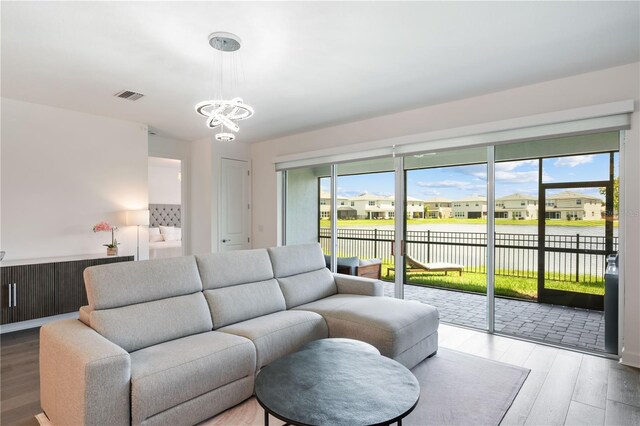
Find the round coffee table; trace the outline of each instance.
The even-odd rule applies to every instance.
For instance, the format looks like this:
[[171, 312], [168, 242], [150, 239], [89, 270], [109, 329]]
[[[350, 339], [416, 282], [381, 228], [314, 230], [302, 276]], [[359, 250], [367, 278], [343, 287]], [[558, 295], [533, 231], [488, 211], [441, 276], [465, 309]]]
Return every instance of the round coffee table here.
[[402, 420], [416, 407], [420, 393], [419, 382], [409, 370], [397, 362], [383, 356], [372, 345], [349, 339], [323, 339], [309, 343], [296, 352], [280, 359], [263, 368], [256, 378], [255, 387], [256, 398], [265, 411], [265, 426], [269, 423], [269, 414], [292, 425], [386, 425], [396, 422], [401, 425]]

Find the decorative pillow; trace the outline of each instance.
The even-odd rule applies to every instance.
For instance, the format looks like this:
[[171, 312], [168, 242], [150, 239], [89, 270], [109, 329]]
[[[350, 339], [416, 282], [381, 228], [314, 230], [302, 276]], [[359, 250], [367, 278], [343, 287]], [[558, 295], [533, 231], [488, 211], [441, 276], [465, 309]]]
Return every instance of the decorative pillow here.
[[156, 227], [152, 227], [150, 228], [149, 229], [149, 242], [156, 242], [163, 241], [163, 237], [160, 233], [160, 229]]
[[374, 259], [364, 260], [360, 260], [359, 262], [359, 266], [366, 266], [376, 264], [381, 264], [381, 259], [373, 258]]
[[166, 232], [162, 234], [161, 235], [164, 241], [181, 241], [181, 228], [172, 228], [172, 232]]
[[178, 233], [164, 233], [166, 234], [162, 234], [162, 239], [163, 237], [164, 241], [178, 241], [180, 240], [179, 235]]
[[174, 232], [176, 228], [172, 226], [159, 226], [160, 232], [162, 234], [170, 233]]

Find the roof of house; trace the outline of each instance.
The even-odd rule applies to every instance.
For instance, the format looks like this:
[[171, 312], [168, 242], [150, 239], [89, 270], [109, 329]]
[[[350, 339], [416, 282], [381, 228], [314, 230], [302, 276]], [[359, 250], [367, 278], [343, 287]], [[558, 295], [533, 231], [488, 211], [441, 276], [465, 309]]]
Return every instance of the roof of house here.
[[551, 200], [570, 199], [585, 199], [596, 200], [600, 202], [604, 202], [601, 198], [594, 196], [586, 194], [573, 191], [565, 191], [546, 197], [546, 198]]
[[538, 198], [539, 197], [527, 194], [517, 193], [497, 198], [496, 200], [506, 201], [509, 200], [537, 200]]
[[[331, 197], [330, 193], [325, 191], [321, 191], [320, 194], [320, 198], [323, 199], [330, 199]], [[343, 196], [338, 195], [336, 198], [339, 200], [348, 200], [348, 198]]]
[[460, 202], [477, 202], [475, 201], [483, 202], [487, 202], [486, 197], [480, 196], [470, 196], [472, 197], [467, 197], [459, 200], [455, 200], [455, 201]]
[[438, 202], [445, 203], [451, 203], [452, 201], [452, 200], [445, 198], [439, 197], [435, 197], [424, 201], [427, 203], [434, 203]]

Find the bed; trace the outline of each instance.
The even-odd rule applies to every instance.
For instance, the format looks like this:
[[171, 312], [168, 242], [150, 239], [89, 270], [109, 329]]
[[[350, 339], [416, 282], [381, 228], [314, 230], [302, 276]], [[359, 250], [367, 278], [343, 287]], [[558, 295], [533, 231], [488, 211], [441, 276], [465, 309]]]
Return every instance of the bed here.
[[183, 255], [181, 229], [181, 206], [172, 204], [149, 204], [150, 217], [149, 238], [149, 259], [154, 259], [174, 257], [178, 257]]

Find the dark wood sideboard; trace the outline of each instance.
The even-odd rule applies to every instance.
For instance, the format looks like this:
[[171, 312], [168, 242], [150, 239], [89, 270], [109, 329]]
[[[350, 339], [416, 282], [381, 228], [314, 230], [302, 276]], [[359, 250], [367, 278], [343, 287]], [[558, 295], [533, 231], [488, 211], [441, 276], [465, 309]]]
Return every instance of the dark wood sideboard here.
[[0, 324], [8, 324], [78, 311], [80, 307], [88, 303], [83, 278], [83, 272], [85, 268], [97, 265], [129, 261], [134, 261], [134, 256], [105, 257], [83, 259], [54, 261], [42, 263], [33, 262], [16, 265], [5, 266], [0, 263], [0, 299], [1, 313]]

